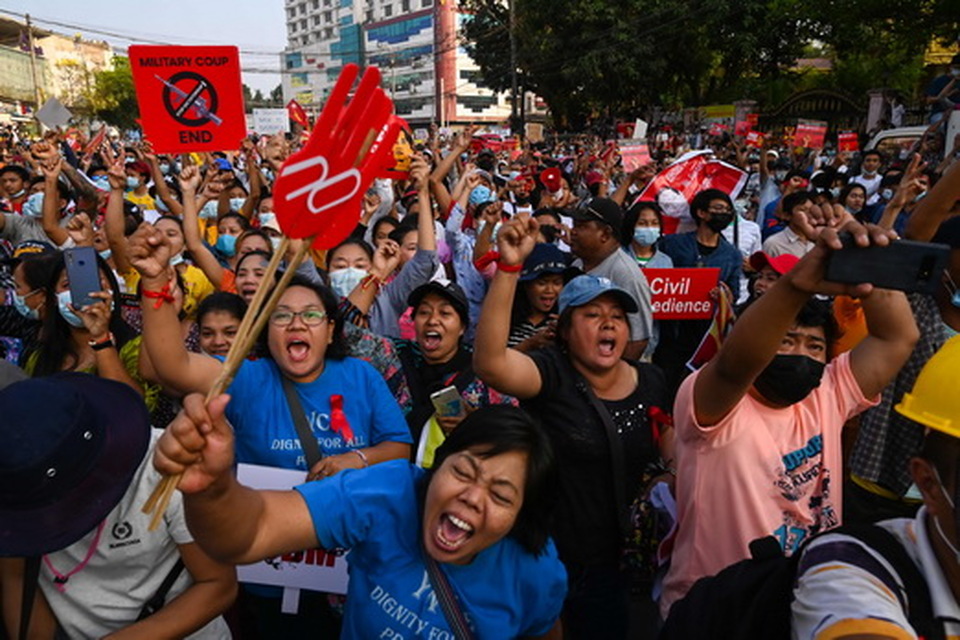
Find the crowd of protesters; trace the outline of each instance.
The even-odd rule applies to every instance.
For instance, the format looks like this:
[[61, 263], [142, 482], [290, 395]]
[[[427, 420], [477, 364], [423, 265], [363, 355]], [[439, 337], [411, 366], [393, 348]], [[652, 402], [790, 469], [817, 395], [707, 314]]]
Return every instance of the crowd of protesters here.
[[[752, 541], [773, 535], [785, 555], [802, 554], [792, 620], [794, 638], [918, 637], [909, 584], [859, 539], [819, 534], [852, 523], [884, 522], [925, 577], [943, 638], [960, 635], [960, 413], [933, 403], [921, 369], [947, 353], [960, 329], [960, 167], [940, 126], [903, 154], [800, 149], [773, 134], [753, 149], [739, 136], [662, 128], [650, 136], [650, 157], [632, 170], [604, 139], [586, 134], [512, 148], [480, 137], [472, 126], [445, 138], [435, 127], [414, 151], [407, 178], [375, 181], [364, 196], [353, 233], [333, 250], [308, 253], [224, 395], [208, 400], [246, 311], [281, 245], [279, 278], [299, 246], [283, 242], [272, 193], [282, 162], [302, 144], [295, 136], [250, 136], [239, 150], [169, 156], [111, 128], [98, 144], [71, 144], [57, 133], [7, 136], [0, 171], [0, 357], [0, 593], [8, 637], [387, 638], [651, 638], [698, 581], [750, 557]], [[932, 296], [827, 281], [826, 266], [848, 232], [856, 245], [885, 247], [901, 238], [948, 245], [951, 256]], [[235, 566], [315, 547], [349, 549], [350, 583], [346, 598], [304, 589], [293, 614], [278, 587], [237, 582]], [[659, 318], [646, 272], [716, 268], [712, 319]], [[678, 201], [672, 188], [648, 189], [672, 163], [699, 150], [743, 173], [735, 189], [703, 188]], [[305, 483], [290, 491], [257, 491], [236, 481], [236, 462], [297, 470]], [[71, 255], [92, 246], [101, 289], [83, 306], [71, 295]], [[163, 474], [183, 476], [158, 532], [140, 509]]]

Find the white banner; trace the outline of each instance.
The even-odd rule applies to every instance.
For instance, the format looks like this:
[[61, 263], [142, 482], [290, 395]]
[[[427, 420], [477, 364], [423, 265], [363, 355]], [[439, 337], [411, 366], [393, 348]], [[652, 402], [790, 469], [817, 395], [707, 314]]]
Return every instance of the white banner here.
[[[319, 548], [289, 554], [250, 565], [238, 566], [238, 580], [242, 582], [333, 593], [346, 594], [348, 583], [347, 558]], [[275, 490], [287, 490], [304, 483], [305, 471], [284, 469], [239, 463], [237, 471], [238, 480], [245, 485], [258, 489]]]
[[273, 135], [277, 133], [286, 133], [290, 132], [289, 114], [286, 108], [253, 108], [253, 130], [257, 133], [263, 135]]

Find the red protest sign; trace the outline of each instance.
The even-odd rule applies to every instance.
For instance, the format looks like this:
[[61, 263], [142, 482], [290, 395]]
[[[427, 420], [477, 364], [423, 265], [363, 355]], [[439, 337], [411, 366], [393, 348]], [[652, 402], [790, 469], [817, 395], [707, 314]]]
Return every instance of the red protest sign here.
[[746, 121], [750, 126], [752, 128], [757, 126], [759, 122], [759, 113], [747, 113], [746, 116]]
[[761, 148], [764, 141], [764, 137], [762, 133], [758, 131], [751, 130], [746, 137], [746, 146], [753, 148]]
[[838, 135], [838, 150], [842, 152], [855, 152], [859, 150], [859, 138], [857, 133], [853, 132], [843, 132]]
[[648, 143], [644, 140], [638, 140], [634, 141], [624, 141], [620, 143], [620, 154], [623, 166], [625, 172], [630, 173], [643, 166], [652, 162], [649, 152]]
[[144, 131], [157, 153], [176, 153], [238, 149], [246, 133], [246, 126], [241, 84], [239, 52], [234, 46], [157, 46], [135, 45], [129, 48], [129, 57]]
[[734, 132], [735, 136], [747, 136], [750, 131], [752, 127], [750, 122], [747, 120], [742, 120], [737, 122], [736, 121]]
[[709, 293], [719, 284], [720, 268], [668, 268], [666, 269], [645, 269], [644, 273], [652, 293], [651, 302], [654, 319], [709, 319], [713, 316], [714, 303]]
[[343, 68], [309, 139], [302, 149], [288, 158], [279, 171], [274, 188], [274, 200], [277, 219], [285, 234], [294, 239], [313, 238], [312, 248], [323, 250], [334, 247], [347, 237], [359, 221], [362, 195], [378, 171], [388, 164], [403, 120], [391, 117], [392, 103], [379, 86], [381, 77], [378, 68], [368, 66], [351, 100], [348, 95], [359, 72], [358, 65], [347, 64]]
[[725, 132], [729, 130], [729, 126], [721, 123], [713, 123], [708, 131], [708, 136], [720, 136]]
[[816, 121], [800, 121], [797, 126], [794, 135], [794, 144], [797, 146], [812, 149], [818, 149], [823, 148], [825, 141], [827, 129], [827, 123]]

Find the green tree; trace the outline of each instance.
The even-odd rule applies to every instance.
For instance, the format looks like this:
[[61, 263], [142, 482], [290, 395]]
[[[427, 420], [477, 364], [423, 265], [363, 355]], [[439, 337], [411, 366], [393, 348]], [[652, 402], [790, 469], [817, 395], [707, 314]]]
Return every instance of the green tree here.
[[90, 97], [90, 104], [93, 114], [98, 118], [112, 125], [125, 129], [132, 129], [137, 127], [136, 119], [140, 118], [129, 60], [129, 58], [117, 56], [112, 59], [113, 69], [95, 72], [93, 86]]

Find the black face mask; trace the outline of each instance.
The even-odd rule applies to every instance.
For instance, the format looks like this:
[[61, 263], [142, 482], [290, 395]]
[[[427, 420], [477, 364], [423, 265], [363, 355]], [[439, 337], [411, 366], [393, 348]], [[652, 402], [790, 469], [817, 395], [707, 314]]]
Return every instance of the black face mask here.
[[705, 222], [707, 225], [713, 232], [718, 233], [722, 232], [733, 220], [733, 214], [712, 214], [712, 218]]
[[754, 386], [763, 397], [774, 404], [782, 406], [789, 406], [802, 400], [820, 385], [825, 364], [807, 356], [799, 355], [777, 354], [773, 360], [760, 374], [754, 382]]
[[553, 243], [556, 241], [558, 234], [558, 228], [548, 225], [544, 225], [540, 227], [540, 231], [545, 239], [546, 243]]

